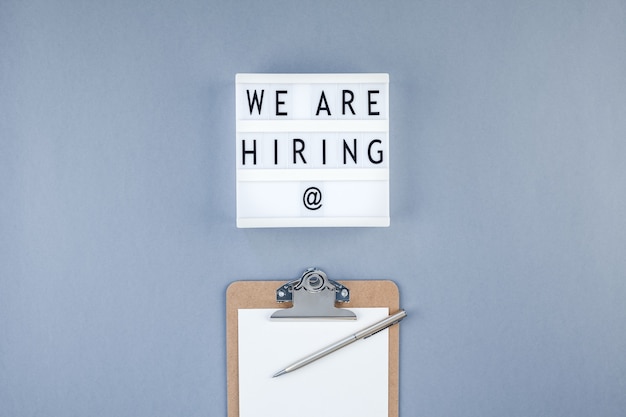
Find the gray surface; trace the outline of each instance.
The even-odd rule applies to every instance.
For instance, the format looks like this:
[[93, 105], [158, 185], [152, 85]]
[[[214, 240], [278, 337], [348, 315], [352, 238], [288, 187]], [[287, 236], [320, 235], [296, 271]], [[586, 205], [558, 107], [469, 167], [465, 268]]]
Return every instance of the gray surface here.
[[[626, 207], [626, 7], [623, 1], [383, 2], [290, 2], [6, 1], [0, 2], [0, 416], [220, 416], [226, 413], [224, 296], [227, 285], [237, 279], [292, 279], [308, 266], [320, 266], [334, 279], [394, 279], [410, 316], [401, 325], [401, 416], [622, 416], [626, 407], [626, 231], [624, 215]], [[234, 82], [236, 72], [386, 72], [390, 73], [391, 228], [381, 229], [236, 230], [235, 225]]]

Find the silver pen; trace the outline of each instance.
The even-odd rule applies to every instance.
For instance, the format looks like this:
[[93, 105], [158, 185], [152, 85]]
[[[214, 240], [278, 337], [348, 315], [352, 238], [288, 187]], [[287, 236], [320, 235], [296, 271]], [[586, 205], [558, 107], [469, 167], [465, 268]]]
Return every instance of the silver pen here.
[[399, 310], [398, 312], [376, 323], [349, 336], [311, 354], [288, 366], [274, 374], [273, 377], [277, 377], [287, 373], [292, 372], [305, 366], [344, 347], [358, 340], [367, 338], [387, 328], [400, 322], [408, 314], [403, 310]]

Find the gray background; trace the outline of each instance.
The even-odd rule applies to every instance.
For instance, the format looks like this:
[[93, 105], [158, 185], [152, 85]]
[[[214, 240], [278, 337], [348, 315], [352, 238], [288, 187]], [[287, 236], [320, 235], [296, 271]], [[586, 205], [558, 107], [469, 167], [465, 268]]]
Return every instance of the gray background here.
[[[218, 416], [226, 414], [225, 345], [225, 289], [234, 279], [295, 279], [306, 266], [320, 266], [334, 279], [394, 279], [401, 289], [401, 302], [411, 316], [401, 324], [401, 416], [623, 416], [626, 411], [626, 319], [626, 4], [622, 1], [514, 1], [278, 2], [1, 0], [0, 5], [0, 416]], [[236, 72], [388, 72], [390, 76], [391, 227], [358, 229], [235, 229], [234, 81]]]

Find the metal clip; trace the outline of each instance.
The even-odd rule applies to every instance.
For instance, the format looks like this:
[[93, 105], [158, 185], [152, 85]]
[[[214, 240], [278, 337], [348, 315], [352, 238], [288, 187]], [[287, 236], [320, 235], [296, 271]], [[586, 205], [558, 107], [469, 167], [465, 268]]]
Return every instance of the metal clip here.
[[301, 278], [287, 282], [279, 287], [276, 291], [276, 302], [293, 302], [293, 307], [276, 311], [271, 315], [271, 319], [282, 319], [343, 320], [356, 320], [356, 316], [352, 311], [335, 307], [335, 302], [344, 303], [349, 302], [350, 296], [349, 289], [338, 282], [328, 279], [324, 272], [315, 268], [309, 268], [303, 274]]

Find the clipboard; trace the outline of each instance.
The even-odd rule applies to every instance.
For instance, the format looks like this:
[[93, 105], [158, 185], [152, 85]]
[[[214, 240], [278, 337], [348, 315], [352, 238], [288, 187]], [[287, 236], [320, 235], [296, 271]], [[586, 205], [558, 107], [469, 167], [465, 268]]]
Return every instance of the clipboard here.
[[[272, 281], [237, 281], [230, 284], [226, 292], [226, 315], [227, 325], [226, 332], [228, 411], [228, 417], [240, 417], [239, 371], [239, 309], [273, 309], [277, 310], [293, 308], [294, 303], [277, 303], [277, 289], [286, 281]], [[350, 290], [349, 308], [353, 309], [379, 307], [388, 308], [389, 313], [399, 310], [399, 291], [397, 286], [392, 280], [349, 280], [351, 281], [336, 281]], [[388, 329], [388, 417], [398, 417], [399, 409], [399, 326], [393, 326]], [[371, 343], [368, 341], [362, 341], [358, 343]], [[276, 363], [277, 367], [284, 364]]]

